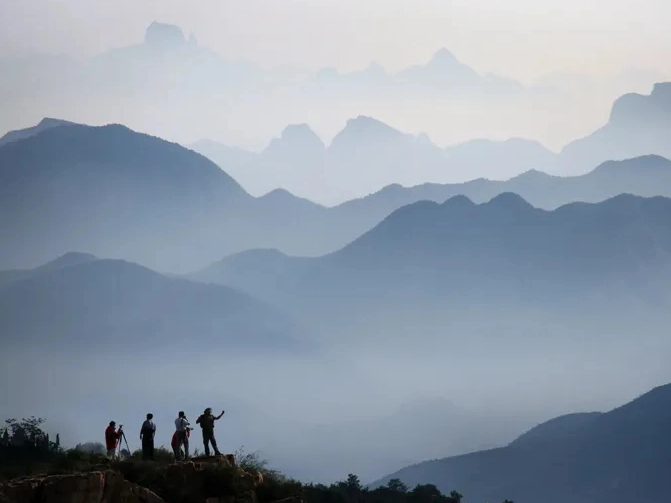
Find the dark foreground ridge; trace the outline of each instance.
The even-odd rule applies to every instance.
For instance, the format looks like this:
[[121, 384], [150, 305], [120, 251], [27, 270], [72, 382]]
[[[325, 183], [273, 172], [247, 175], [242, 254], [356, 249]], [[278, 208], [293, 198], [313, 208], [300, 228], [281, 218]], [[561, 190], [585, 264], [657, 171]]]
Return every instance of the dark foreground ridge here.
[[329, 485], [306, 485], [276, 473], [236, 466], [230, 455], [195, 458], [187, 462], [165, 463], [136, 460], [110, 461], [103, 458], [69, 473], [50, 473], [54, 471], [68, 471], [63, 468], [50, 470], [42, 474], [14, 478], [0, 484], [0, 503], [71, 503], [86, 502], [109, 503], [282, 503], [383, 503], [390, 502], [405, 503], [459, 503], [463, 497], [454, 491], [450, 496], [442, 495], [433, 485], [418, 485], [412, 490], [397, 480], [393, 480], [386, 486], [371, 490], [363, 488], [355, 475], [350, 475], [347, 480]]
[[39, 426], [42, 421], [31, 418], [20, 422], [13, 420], [7, 422], [12, 428], [0, 432], [0, 503], [269, 503], [460, 503], [463, 497], [454, 490], [450, 495], [443, 495], [433, 484], [418, 484], [412, 490], [396, 478], [375, 489], [365, 488], [356, 475], [350, 474], [346, 480], [328, 485], [320, 484], [304, 484], [267, 468], [265, 461], [260, 461], [256, 455], [196, 456], [185, 462], [175, 462], [170, 451], [157, 448], [154, 462], [142, 460], [140, 451], [128, 453], [126, 459], [110, 459], [100, 454], [91, 454], [80, 447], [65, 450], [60, 447], [58, 436], [53, 443]]

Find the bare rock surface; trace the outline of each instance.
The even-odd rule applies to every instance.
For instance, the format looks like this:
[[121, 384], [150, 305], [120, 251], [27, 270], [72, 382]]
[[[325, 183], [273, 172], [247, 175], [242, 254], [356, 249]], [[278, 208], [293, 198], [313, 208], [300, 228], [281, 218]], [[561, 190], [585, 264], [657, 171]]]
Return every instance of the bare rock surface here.
[[127, 481], [119, 472], [110, 471], [98, 471], [61, 475], [55, 475], [17, 479], [8, 482], [0, 487], [0, 498], [7, 503], [166, 503], [161, 498], [148, 489]]

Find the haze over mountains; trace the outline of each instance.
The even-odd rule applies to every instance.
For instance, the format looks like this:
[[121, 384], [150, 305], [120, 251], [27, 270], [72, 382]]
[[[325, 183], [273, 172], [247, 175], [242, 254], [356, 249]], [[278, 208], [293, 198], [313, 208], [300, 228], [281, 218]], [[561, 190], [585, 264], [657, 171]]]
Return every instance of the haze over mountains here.
[[295, 194], [329, 205], [337, 204], [375, 192], [388, 185], [414, 186], [427, 183], [444, 183], [471, 180], [478, 177], [496, 180], [504, 180], [532, 170], [563, 176], [584, 174], [605, 161], [626, 159], [653, 154], [669, 158], [671, 154], [668, 139], [671, 135], [671, 83], [656, 83], [649, 95], [625, 94], [614, 102], [608, 122], [601, 128], [583, 138], [571, 142], [556, 154], [535, 141], [516, 138], [501, 142], [489, 140], [472, 140], [455, 146], [440, 148], [425, 135], [410, 135], [395, 129], [374, 118], [361, 116], [349, 120], [328, 146], [305, 124], [289, 126], [259, 154], [225, 146], [212, 141], [195, 142], [190, 147], [213, 160], [244, 186], [251, 194], [260, 195], [277, 188], [284, 188]]
[[[341, 73], [329, 68], [308, 72], [285, 65], [267, 71], [256, 64], [229, 60], [184, 34], [178, 26], [153, 21], [147, 28], [141, 43], [104, 51], [82, 62], [65, 55], [38, 55], [0, 60], [4, 80], [0, 88], [0, 132], [31, 125], [46, 115], [89, 124], [122, 123], [133, 129], [187, 144], [208, 136], [232, 145], [259, 148], [288, 124], [309, 123], [322, 136], [332, 137], [349, 118], [365, 114], [418, 133], [424, 130], [441, 145], [455, 144], [481, 137], [496, 138], [527, 137], [555, 148], [595, 128], [606, 114], [610, 101], [628, 91], [646, 92], [652, 84], [670, 76], [628, 72], [624, 78], [602, 83], [595, 90], [587, 85], [575, 94], [573, 82], [551, 76], [538, 85], [526, 85], [507, 77], [474, 70], [446, 48], [438, 48], [422, 62], [396, 72], [385, 71], [377, 62], [360, 71]], [[576, 115], [583, 118], [576, 124]]]
[[[184, 397], [188, 403], [201, 396], [217, 392], [208, 387], [219, 378], [231, 378], [230, 371], [220, 373], [210, 363], [211, 357], [235, 372], [249, 373], [241, 383], [223, 393], [232, 409], [232, 424], [226, 423], [226, 443], [261, 449], [280, 468], [308, 480], [326, 480], [341, 472], [354, 468], [369, 480], [410, 462], [418, 461], [438, 452], [464, 452], [497, 444], [512, 437], [518, 429], [528, 426], [529, 420], [516, 417], [497, 418], [460, 408], [443, 400], [415, 401], [388, 416], [342, 422], [341, 417], [315, 425], [308, 414], [290, 417], [305, 409], [305, 402], [282, 395], [282, 405], [294, 404], [294, 413], [271, 414], [276, 405], [267, 402], [269, 393], [278, 393], [261, 377], [269, 370], [278, 372], [275, 382], [286, 383], [312, 361], [311, 383], [323, 389], [333, 386], [334, 366], [318, 332], [308, 333], [296, 322], [266, 304], [230, 288], [167, 277], [128, 262], [98, 258], [89, 254], [69, 253], [33, 270], [0, 271], [0, 331], [3, 335], [4, 356], [0, 360], [7, 370], [14, 368], [16, 361], [38, 346], [49, 356], [52, 382], [68, 383], [103, 355], [122, 364], [125, 372], [115, 382], [126, 402], [138, 402], [137, 390], [144, 394], [163, 379], [163, 362], [174, 362], [186, 378], [192, 370], [205, 389], [191, 389]], [[91, 382], [78, 385], [80, 392], [64, 401], [75, 410], [83, 405], [90, 385], [99, 379], [91, 375]], [[76, 434], [64, 429], [63, 441], [72, 443], [95, 433], [95, 428], [81, 426]], [[86, 413], [89, 419], [105, 423], [105, 409]], [[22, 401], [33, 404], [35, 400], [44, 400], [49, 387]], [[251, 404], [250, 393], [266, 402], [265, 410]], [[161, 406], [154, 409], [159, 422], [171, 413]], [[3, 385], [3, 395], [16, 404], [15, 392]], [[64, 421], [70, 414], [53, 410], [56, 420]], [[315, 389], [303, 388], [305, 397], [313, 397]], [[317, 466], [312, 460], [316, 449], [322, 461]], [[176, 383], [175, 390], [186, 389], [188, 382]], [[435, 432], [431, 442], [424, 438], [427, 431]], [[31, 379], [40, 377], [42, 371], [36, 371]], [[130, 384], [140, 375], [142, 383]], [[70, 360], [71, 365], [56, 365]], [[390, 437], [398, 440], [380, 442]]]
[[[0, 151], [0, 229], [5, 239], [0, 265], [3, 269], [31, 268], [73, 250], [136, 262], [158, 270], [178, 273], [197, 270], [230, 254], [254, 248], [275, 248], [289, 255], [319, 255], [337, 250], [376, 225], [391, 212], [404, 205], [423, 200], [443, 201], [459, 193], [482, 203], [503, 192], [515, 192], [536, 206], [551, 209], [571, 201], [597, 202], [623, 192], [644, 196], [669, 195], [671, 165], [660, 156], [646, 156], [621, 162], [606, 162], [586, 175], [569, 178], [555, 177], [533, 170], [504, 182], [478, 179], [463, 184], [443, 185], [430, 184], [407, 188], [391, 185], [373, 195], [328, 208], [278, 189], [260, 197], [252, 197], [234, 179], [208, 159], [181, 146], [116, 125], [97, 127], [68, 124], [16, 132], [4, 137]], [[358, 155], [356, 140], [348, 147], [353, 155]], [[40, 123], [55, 124], [55, 119]]]
[[[514, 349], [516, 361], [533, 356], [535, 344], [559, 344], [557, 350], [573, 352], [572, 344], [593, 344], [617, 333], [618, 344], [631, 339], [626, 333], [643, 322], [647, 330], [643, 337], [661, 344], [669, 313], [668, 281], [671, 277], [671, 199], [659, 197], [646, 199], [624, 194], [600, 203], [571, 203], [550, 212], [534, 208], [516, 194], [504, 193], [479, 206], [463, 196], [456, 196], [441, 204], [423, 201], [400, 208], [367, 233], [340, 250], [318, 258], [297, 259], [269, 251], [231, 256], [191, 277], [228, 284], [271, 302], [284, 310], [326, 329], [342, 344], [349, 342], [380, 344], [402, 351], [420, 344], [469, 352], [486, 339], [490, 330], [508, 334], [498, 342], [488, 341], [503, 351]], [[552, 340], [555, 331], [564, 332], [570, 327], [575, 336], [586, 331], [584, 338], [570, 342], [566, 336]], [[556, 317], [569, 316], [560, 327], [555, 325]], [[584, 356], [597, 347], [580, 347]], [[528, 340], [536, 330], [543, 338]]]
[[585, 138], [573, 141], [564, 148], [561, 153], [566, 173], [580, 173], [589, 168], [595, 160], [613, 159], [615, 160], [653, 153], [671, 158], [671, 148], [668, 140], [671, 127], [671, 82], [656, 83], [649, 95], [631, 93], [621, 96], [613, 105], [608, 122], [604, 126]]
[[[269, 68], [224, 57], [173, 25], [154, 21], [141, 38], [147, 3], [132, 10], [115, 7], [139, 38], [84, 60], [46, 55], [0, 60], [0, 130], [9, 132], [0, 138], [0, 347], [0, 417], [45, 416], [57, 426], [64, 444], [99, 440], [110, 418], [133, 428], [151, 411], [158, 426], [157, 445], [168, 445], [175, 413], [184, 409], [191, 418], [205, 407], [227, 411], [216, 433], [223, 451], [260, 451], [272, 467], [304, 481], [331, 482], [356, 472], [365, 483], [399, 477], [410, 484], [428, 482], [467, 493], [469, 503], [562, 501], [659, 503], [668, 492], [671, 389], [666, 385], [618, 409], [613, 407], [671, 379], [671, 146], [671, 76], [633, 71], [622, 78], [584, 84], [586, 76], [564, 73], [526, 82], [465, 63], [478, 51], [438, 49], [422, 63], [392, 70], [374, 62], [362, 70]], [[529, 4], [514, 24], [497, 21], [497, 33], [477, 40], [503, 59], [505, 30], [516, 31], [538, 6]], [[271, 52], [284, 43], [261, 32], [246, 40]], [[414, 39], [395, 32], [397, 41], [380, 52], [401, 51]], [[542, 27], [527, 20], [531, 44], [540, 43]], [[216, 26], [221, 34], [234, 32], [233, 13]], [[353, 28], [350, 39], [364, 47], [364, 32]], [[444, 33], [457, 33], [458, 23], [440, 25]], [[581, 46], [576, 26], [569, 41]], [[365, 36], [372, 37], [373, 27], [365, 21]], [[633, 12], [625, 26], [638, 26]]]
[[189, 342], [205, 345], [214, 350], [224, 347], [227, 352], [253, 349], [256, 355], [261, 348], [278, 355], [283, 351], [299, 352], [313, 347], [297, 323], [243, 293], [222, 286], [206, 285], [173, 278], [167, 278], [147, 269], [124, 261], [99, 259], [87, 254], [69, 254], [31, 271], [7, 271], [0, 275], [0, 330], [5, 348], [39, 346], [54, 353], [65, 346], [68, 352], [106, 351], [111, 346], [121, 345], [130, 351], [178, 349], [183, 346], [185, 333], [197, 334]]
[[[412, 135], [401, 132], [372, 117], [361, 116], [348, 120], [346, 125], [327, 146], [307, 124], [289, 125], [259, 153], [222, 145], [209, 139], [197, 142], [188, 146], [209, 158], [237, 181], [252, 195], [261, 196], [280, 187], [298, 196], [331, 206], [376, 192], [389, 185], [414, 186], [429, 183], [465, 182], [477, 178], [504, 180], [532, 170], [563, 176], [584, 174], [607, 160], [622, 160], [653, 154], [669, 158], [671, 154], [667, 139], [671, 133], [671, 83], [656, 83], [650, 95], [626, 94], [614, 102], [608, 123], [584, 138], [568, 143], [557, 155], [533, 140], [513, 139], [502, 142], [480, 139], [441, 149], [426, 135]], [[47, 117], [34, 127], [10, 132], [0, 139], [0, 146], [22, 137], [28, 137], [53, 126], [69, 122]]]
[[260, 154], [229, 147], [210, 141], [200, 141], [188, 146], [228, 170], [250, 193], [261, 195], [277, 188], [283, 188], [297, 195], [328, 205], [338, 204], [377, 191], [391, 183], [409, 186], [424, 182], [440, 182], [471, 179], [474, 172], [489, 178], [506, 178], [535, 167], [551, 167], [555, 155], [538, 143], [529, 140], [515, 139], [503, 142], [475, 140], [444, 149], [439, 148], [425, 135], [410, 135], [397, 130], [371, 117], [359, 116], [347, 121], [345, 128], [337, 134], [328, 146], [305, 124], [288, 126]]
[[671, 384], [656, 388], [622, 406], [605, 413], [586, 413], [563, 416], [538, 426], [504, 447], [461, 456], [434, 460], [407, 467], [371, 484], [376, 486], [393, 478], [399, 478], [411, 487], [417, 483], [433, 483], [442, 491], [458, 485], [474, 502], [499, 501], [506, 497], [522, 502], [560, 503], [567, 501], [579, 503], [626, 503], [632, 501], [655, 503], [665, 500], [671, 488], [671, 484], [667, 475], [671, 460], [667, 446], [671, 436]]

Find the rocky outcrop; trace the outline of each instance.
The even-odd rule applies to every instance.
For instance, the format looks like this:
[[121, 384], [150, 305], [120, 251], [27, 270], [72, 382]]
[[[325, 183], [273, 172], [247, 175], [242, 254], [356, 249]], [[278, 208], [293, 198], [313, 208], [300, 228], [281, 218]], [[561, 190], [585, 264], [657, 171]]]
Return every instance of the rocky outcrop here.
[[97, 471], [64, 475], [57, 475], [16, 479], [0, 486], [0, 500], [6, 503], [166, 503], [162, 499], [150, 490], [126, 480], [123, 475], [111, 470], [106, 471]]
[[105, 464], [90, 467], [87, 471], [64, 475], [47, 475], [18, 478], [0, 485], [0, 503], [258, 503], [257, 489], [264, 481], [262, 472], [252, 470], [248, 471], [236, 466], [234, 455], [197, 457], [185, 462], [165, 464], [132, 460], [112, 462], [106, 459]]

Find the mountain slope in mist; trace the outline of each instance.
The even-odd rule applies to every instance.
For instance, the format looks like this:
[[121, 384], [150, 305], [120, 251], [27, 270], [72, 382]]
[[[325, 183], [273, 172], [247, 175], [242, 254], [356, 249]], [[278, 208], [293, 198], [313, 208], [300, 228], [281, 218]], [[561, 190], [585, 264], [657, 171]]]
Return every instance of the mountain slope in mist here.
[[423, 184], [412, 187], [403, 187], [397, 184], [390, 185], [379, 191], [363, 198], [351, 200], [335, 207], [332, 211], [346, 215], [360, 215], [373, 221], [381, 221], [384, 217], [402, 206], [424, 200], [441, 203], [453, 196], [463, 195], [477, 203], [483, 203], [502, 193], [507, 192], [518, 194], [535, 207], [551, 210], [572, 202], [599, 202], [622, 193], [627, 193], [650, 198], [657, 195], [671, 197], [671, 160], [657, 156], [643, 156], [622, 161], [604, 162], [585, 175], [563, 177], [550, 175], [538, 170], [531, 170], [504, 181], [489, 180], [481, 178], [458, 184]]
[[[387, 473], [400, 467], [423, 460], [444, 457], [446, 453], [466, 453], [503, 445], [516, 436], [520, 430], [528, 426], [529, 420], [493, 414], [488, 415], [472, 412], [441, 398], [412, 400], [383, 417], [363, 420], [336, 422], [318, 425], [300, 424], [301, 442], [295, 442], [293, 459], [286, 459], [288, 473], [298, 473], [302, 480], [327, 480], [335, 474], [347, 471], [358, 474], [364, 482], [373, 480], [383, 473]], [[318, 464], [307, 466], [300, 461], [311, 453], [319, 453], [323, 460]], [[288, 433], [297, 427], [288, 425], [282, 428]]]
[[511, 97], [517, 94], [529, 93], [535, 91], [518, 82], [501, 76], [491, 74], [481, 75], [472, 68], [462, 62], [449, 50], [443, 47], [437, 50], [426, 63], [409, 66], [394, 73], [388, 73], [378, 64], [373, 62], [366, 69], [342, 74], [335, 69], [325, 68], [321, 69], [314, 78], [313, 84], [323, 91], [335, 89], [349, 95], [355, 93], [363, 97], [370, 93], [382, 93], [399, 97], [404, 95], [411, 96], [426, 93], [434, 97], [458, 96], [462, 98], [497, 95]]
[[154, 251], [164, 247], [179, 256], [178, 241], [208, 234], [226, 209], [239, 207], [251, 198], [235, 181], [209, 160], [176, 144], [135, 132], [118, 124], [98, 127], [68, 125], [50, 128], [28, 138], [0, 146], [0, 222], [5, 250], [3, 256], [3, 267], [28, 267], [73, 249], [88, 250], [96, 254], [134, 259], [137, 255], [128, 257], [124, 252], [144, 249], [145, 254], [159, 255]]
[[222, 166], [252, 194], [262, 194], [278, 187], [329, 204], [338, 203], [374, 192], [391, 183], [412, 186], [425, 182], [441, 183], [454, 178], [486, 177], [502, 179], [529, 169], [544, 169], [551, 166], [555, 154], [538, 143], [529, 140], [515, 139], [502, 142], [487, 140], [475, 140], [443, 149], [434, 144], [426, 134], [414, 135], [404, 133], [372, 117], [359, 116], [349, 120], [327, 147], [306, 124], [289, 126], [260, 153], [246, 151], [210, 141], [200, 141], [188, 146]]
[[[622, 281], [635, 283], [651, 281], [671, 263], [671, 228], [666, 224], [671, 218], [671, 199], [661, 197], [645, 198], [623, 194], [599, 203], [570, 203], [552, 211], [535, 208], [515, 193], [501, 193], [486, 203], [476, 204], [464, 196], [455, 196], [440, 204], [428, 201], [422, 201], [399, 208], [371, 230], [336, 252], [317, 258], [299, 259], [275, 253], [247, 252], [243, 261], [238, 255], [209, 268], [213, 279], [225, 282], [230, 278], [239, 286], [246, 267], [251, 278], [261, 279], [253, 271], [271, 267], [275, 273], [266, 275], [269, 283], [285, 277], [294, 294], [311, 298], [320, 290], [327, 292], [368, 292], [364, 296], [390, 291], [400, 295], [412, 288], [412, 295], [422, 292], [430, 296], [460, 295], [497, 295], [500, 290], [513, 291], [520, 299], [531, 300], [539, 293], [552, 297], [566, 295], [575, 288], [585, 292]], [[207, 270], [200, 273], [201, 279], [207, 277]]]
[[35, 126], [23, 129], [10, 131], [0, 138], [0, 146], [15, 141], [33, 136], [41, 132], [54, 127], [65, 125], [73, 125], [74, 123], [64, 120], [45, 117]]
[[534, 141], [516, 138], [501, 142], [483, 139], [473, 140], [441, 149], [424, 134], [416, 135], [406, 134], [374, 118], [361, 116], [348, 120], [345, 128], [338, 133], [328, 147], [323, 147], [317, 138], [318, 148], [304, 147], [315, 134], [307, 126], [302, 125], [306, 140], [302, 142], [285, 142], [282, 136], [272, 141], [271, 146], [283, 145], [281, 157], [276, 154], [277, 148], [268, 148], [261, 154], [233, 149], [214, 142], [198, 142], [191, 147], [223, 166], [228, 166], [229, 173], [251, 192], [261, 194], [279, 186], [307, 197], [314, 197], [327, 204], [340, 204], [343, 200], [365, 196], [391, 184], [414, 189], [421, 184], [441, 184], [452, 180], [478, 178], [497, 180], [518, 176], [530, 170], [563, 175], [582, 174], [605, 162], [652, 155], [671, 158], [667, 140], [671, 123], [671, 83], [656, 83], [650, 95], [631, 94], [623, 95], [613, 103], [608, 123], [590, 135], [569, 143], [557, 154]]
[[455, 194], [466, 194], [477, 202], [485, 201], [504, 191], [515, 191], [534, 203], [541, 200], [550, 207], [577, 200], [598, 201], [624, 191], [647, 196], [667, 193], [670, 172], [668, 160], [652, 156], [619, 163], [607, 163], [583, 177], [567, 178], [552, 177], [533, 171], [505, 182], [477, 180], [463, 184], [440, 186], [428, 185], [409, 188], [389, 187], [371, 196], [330, 208], [296, 197], [284, 190], [276, 190], [254, 199], [226, 172], [203, 156], [181, 146], [116, 125], [97, 127], [78, 125], [60, 125], [0, 147], [0, 227], [4, 248], [0, 266], [5, 269], [29, 268], [72, 250], [85, 250], [97, 255], [130, 260], [161, 271], [182, 272], [199, 269], [226, 255], [254, 248], [274, 248], [291, 255], [319, 255], [337, 250], [372, 228], [390, 213], [403, 205], [422, 200], [443, 201]]
[[14, 282], [30, 278], [43, 272], [46, 272], [67, 266], [77, 265], [89, 262], [95, 260], [99, 259], [93, 255], [87, 253], [69, 252], [47, 263], [32, 269], [26, 269], [8, 270], [0, 271], [0, 289]]
[[[505, 193], [479, 206], [463, 196], [456, 196], [441, 204], [424, 201], [400, 208], [367, 233], [335, 253], [307, 260], [255, 252], [229, 258], [194, 277], [231, 285], [267, 301], [316, 328], [341, 345], [346, 344], [417, 354], [431, 347], [436, 357], [443, 353], [460, 355], [445, 371], [476, 372], [467, 364], [472, 357], [511, 376], [524, 367], [535, 368], [542, 361], [550, 368], [560, 365], [563, 359], [580, 359], [581, 372], [587, 372], [591, 358], [612, 362], [614, 371], [625, 347], [645, 354], [642, 339], [659, 354], [667, 354], [666, 325], [671, 321], [668, 283], [671, 279], [671, 199], [622, 195], [597, 204], [572, 203], [551, 211], [535, 208], [515, 194]], [[547, 362], [547, 354], [554, 353], [555, 359]], [[483, 343], [492, 351], [481, 352]]]
[[644, 155], [655, 154], [671, 158], [671, 145], [669, 141], [671, 134], [671, 82], [661, 82], [655, 84], [649, 96], [636, 93], [625, 94], [613, 103], [609, 119], [605, 125], [590, 135], [572, 142], [565, 146], [560, 153], [559, 169], [565, 174], [576, 174], [583, 173], [598, 163], [607, 160], [619, 160]]
[[226, 254], [256, 247], [281, 247], [292, 253], [323, 253], [339, 246], [356, 236], [356, 231], [343, 226], [343, 231], [328, 229], [327, 209], [278, 190], [257, 199], [250, 196], [224, 171], [203, 156], [181, 146], [116, 125], [100, 126], [66, 125], [51, 128], [0, 147], [0, 233], [3, 237], [3, 253], [0, 264], [4, 269], [29, 268], [74, 249], [85, 250], [98, 255], [126, 259], [166, 271], [192, 270]]
[[313, 347], [299, 326], [283, 314], [243, 293], [218, 285], [208, 285], [164, 276], [141, 266], [120, 260], [97, 259], [89, 255], [69, 254], [32, 271], [24, 271], [24, 277], [0, 285], [0, 331], [3, 335], [3, 345], [6, 349], [37, 344], [52, 350], [89, 354], [92, 349], [99, 351], [119, 345], [129, 350], [148, 349], [160, 351], [184, 347], [205, 347], [212, 350], [241, 351], [299, 351]]
[[506, 447], [417, 464], [403, 469], [375, 482], [373, 486], [384, 484], [391, 478], [399, 478], [411, 487], [418, 483], [432, 483], [443, 490], [458, 486], [475, 503], [501, 501], [506, 497], [522, 503], [540, 501], [547, 503], [625, 503], [633, 501], [644, 503], [655, 503], [665, 500], [671, 489], [671, 480], [667, 475], [671, 460], [671, 454], [667, 447], [671, 437], [671, 384], [658, 387], [623, 406], [606, 413], [582, 414], [553, 420], [562, 425], [540, 425], [532, 442], [527, 433]]

